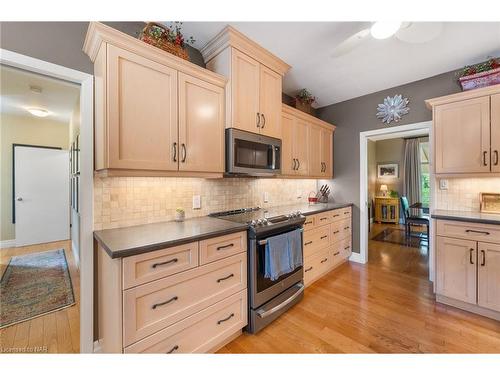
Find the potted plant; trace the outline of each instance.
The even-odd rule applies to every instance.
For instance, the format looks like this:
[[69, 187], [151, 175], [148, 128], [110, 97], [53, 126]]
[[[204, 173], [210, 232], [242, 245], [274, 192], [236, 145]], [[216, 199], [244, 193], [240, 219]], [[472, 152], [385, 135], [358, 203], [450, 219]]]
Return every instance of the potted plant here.
[[195, 41], [191, 35], [186, 41], [181, 31], [182, 27], [182, 22], [173, 22], [168, 26], [150, 21], [139, 34], [139, 39], [145, 42], [186, 60], [189, 60], [189, 56], [186, 47], [188, 43], [192, 45]]
[[175, 214], [175, 218], [174, 220], [178, 222], [181, 222], [185, 220], [185, 213], [184, 209], [180, 208], [176, 208]]
[[458, 79], [462, 87], [463, 91], [499, 84], [500, 84], [500, 58], [490, 58], [486, 61], [475, 65], [464, 67], [458, 74]]
[[316, 102], [316, 97], [313, 96], [308, 90], [304, 88], [304, 89], [300, 90], [296, 96], [295, 97], [295, 108], [296, 108], [306, 113], [311, 114], [312, 112], [312, 103]]

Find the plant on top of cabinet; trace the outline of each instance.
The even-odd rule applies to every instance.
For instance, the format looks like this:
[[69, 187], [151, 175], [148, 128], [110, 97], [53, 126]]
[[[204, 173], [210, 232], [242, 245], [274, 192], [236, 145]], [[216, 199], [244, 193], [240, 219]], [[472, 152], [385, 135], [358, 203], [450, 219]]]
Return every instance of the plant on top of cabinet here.
[[182, 27], [182, 22], [173, 22], [168, 26], [153, 22], [149, 22], [139, 34], [139, 39], [145, 42], [186, 60], [189, 60], [189, 55], [186, 48], [186, 44], [193, 44], [195, 41], [191, 35], [186, 41], [181, 31]]
[[311, 94], [306, 88], [302, 88], [295, 97], [295, 108], [309, 114], [312, 114], [312, 104], [316, 101], [316, 97]]
[[228, 26], [201, 50], [208, 69], [221, 74], [230, 79], [226, 88], [226, 128], [233, 128], [281, 139], [281, 112], [282, 76], [289, 70], [290, 66], [232, 27]]
[[97, 22], [90, 22], [84, 49], [94, 63], [95, 87], [95, 170], [104, 175], [131, 176], [171, 176], [222, 177], [224, 170], [224, 96], [225, 78], [145, 43], [137, 39]]
[[464, 67], [458, 74], [458, 80], [461, 85], [463, 91], [470, 90], [493, 85], [500, 84], [500, 58], [496, 58], [491, 57], [487, 61], [474, 65]]

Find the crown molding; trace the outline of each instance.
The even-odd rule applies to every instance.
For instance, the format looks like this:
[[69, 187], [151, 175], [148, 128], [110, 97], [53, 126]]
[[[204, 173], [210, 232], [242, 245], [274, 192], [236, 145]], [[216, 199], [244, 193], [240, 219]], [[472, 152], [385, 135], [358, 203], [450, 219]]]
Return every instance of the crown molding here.
[[498, 85], [494, 85], [482, 88], [466, 91], [445, 96], [425, 100], [426, 105], [429, 110], [436, 106], [455, 102], [464, 100], [477, 98], [479, 97], [488, 96], [500, 93], [500, 84], [496, 84]]
[[316, 124], [317, 125], [334, 131], [336, 128], [336, 126], [311, 115], [301, 111], [297, 109], [286, 104], [282, 103], [282, 111], [291, 115], [295, 117], [301, 118], [303, 120], [307, 122]]
[[257, 60], [264, 65], [283, 76], [292, 67], [255, 42], [247, 37], [232, 26], [228, 25], [200, 50], [206, 64], [217, 55], [229, 46], [233, 47]]

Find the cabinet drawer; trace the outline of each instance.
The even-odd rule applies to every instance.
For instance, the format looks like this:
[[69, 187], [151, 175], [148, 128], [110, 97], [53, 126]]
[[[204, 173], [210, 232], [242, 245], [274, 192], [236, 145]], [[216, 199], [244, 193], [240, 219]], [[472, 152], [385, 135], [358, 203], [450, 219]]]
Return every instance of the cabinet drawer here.
[[304, 255], [310, 255], [328, 246], [330, 241], [330, 226], [323, 226], [311, 230], [307, 232], [304, 232], [303, 239], [303, 243]]
[[325, 212], [314, 215], [315, 217], [316, 223], [315, 221], [316, 226], [320, 226], [330, 224], [332, 221], [332, 216], [331, 211], [326, 211], [328, 212]]
[[304, 232], [305, 232], [314, 228], [315, 226], [315, 215], [309, 215], [311, 216], [307, 216], [305, 221], [303, 225]]
[[332, 244], [337, 242], [346, 238], [350, 238], [351, 236], [352, 231], [351, 224], [351, 220], [350, 218], [335, 222], [331, 225], [331, 242]]
[[175, 324], [152, 335], [124, 349], [124, 353], [164, 353], [168, 354], [183, 353], [202, 353], [207, 352], [221, 343], [233, 334], [241, 330], [247, 323], [247, 291], [245, 289]]
[[304, 281], [305, 285], [308, 285], [326, 272], [333, 267], [334, 263], [333, 262], [334, 257], [332, 251], [328, 248], [322, 250], [316, 254], [304, 257]]
[[470, 240], [489, 242], [500, 243], [500, 225], [494, 225], [475, 223], [470, 223], [454, 221], [438, 220], [437, 223], [437, 235], [442, 236], [458, 238]]
[[346, 239], [339, 241], [332, 246], [334, 255], [342, 261], [348, 258], [349, 258], [352, 253], [352, 247], [351, 240], [350, 238], [346, 238]]
[[200, 241], [200, 264], [202, 265], [242, 252], [246, 252], [247, 246], [247, 241], [246, 232], [239, 232], [236, 233]]
[[217, 302], [229, 296], [246, 288], [247, 278], [246, 253], [241, 253], [231, 257], [178, 274], [124, 291], [123, 298], [124, 346], [127, 346]]
[[351, 218], [352, 214], [352, 208], [350, 207], [344, 207], [346, 208], [336, 209], [332, 211], [331, 210], [332, 221], [334, 222], [348, 218]]
[[160, 250], [129, 257], [123, 258], [123, 288], [126, 289], [184, 271], [198, 266], [198, 242], [191, 243]]

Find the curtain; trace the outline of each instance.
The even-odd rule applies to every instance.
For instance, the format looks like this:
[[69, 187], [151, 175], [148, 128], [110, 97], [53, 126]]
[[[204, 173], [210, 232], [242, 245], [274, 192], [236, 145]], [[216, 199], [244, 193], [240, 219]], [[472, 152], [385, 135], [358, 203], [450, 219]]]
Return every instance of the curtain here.
[[[410, 205], [421, 201], [421, 172], [420, 149], [420, 141], [417, 137], [416, 139], [405, 139], [404, 166], [404, 186], [403, 191], [408, 200]], [[419, 210], [417, 209], [410, 209], [410, 215], [419, 215]]]

